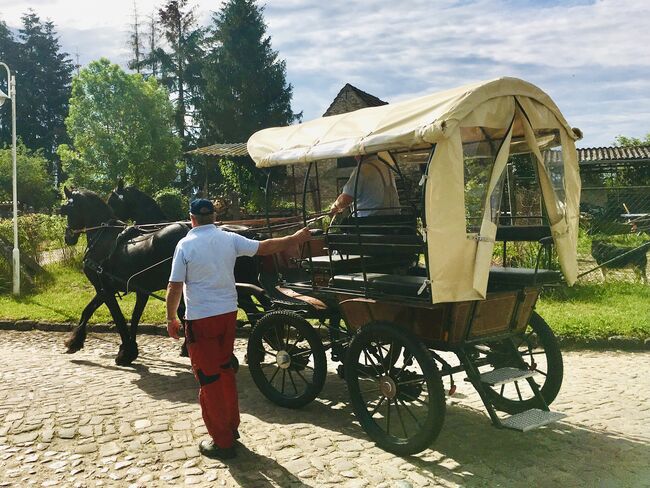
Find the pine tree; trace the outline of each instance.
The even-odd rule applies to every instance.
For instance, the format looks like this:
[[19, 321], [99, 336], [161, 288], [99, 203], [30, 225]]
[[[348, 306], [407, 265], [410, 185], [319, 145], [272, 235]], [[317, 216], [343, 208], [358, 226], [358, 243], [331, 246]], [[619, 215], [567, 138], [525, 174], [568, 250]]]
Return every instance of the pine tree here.
[[214, 14], [210, 40], [212, 47], [203, 71], [203, 77], [206, 81], [205, 95], [201, 105], [202, 121], [202, 136], [208, 140], [223, 142], [245, 142], [251, 134], [265, 127], [291, 124], [300, 116], [291, 110], [292, 86], [286, 82], [286, 64], [271, 47], [271, 37], [266, 35], [266, 26], [263, 19], [263, 8], [258, 6], [255, 0], [229, 0], [220, 11]]
[[17, 95], [17, 133], [27, 147], [33, 150], [41, 149], [50, 163], [48, 170], [51, 175], [59, 174], [60, 168], [56, 154], [56, 147], [67, 140], [64, 121], [67, 114], [74, 66], [68, 54], [61, 51], [54, 24], [49, 21], [43, 23], [32, 10], [22, 16], [22, 27], [18, 34], [20, 55], [16, 61]]
[[[278, 59], [278, 53], [271, 48], [271, 37], [266, 34], [266, 26], [263, 19], [263, 7], [258, 6], [255, 0], [228, 0], [220, 11], [213, 14], [209, 40], [210, 48], [203, 70], [203, 78], [206, 84], [204, 94], [198, 106], [201, 124], [201, 137], [204, 143], [224, 143], [245, 142], [255, 132], [266, 127], [288, 125], [300, 118], [300, 114], [294, 114], [291, 108], [292, 86], [286, 82], [286, 66], [283, 60]], [[255, 192], [259, 186], [259, 172], [254, 168], [253, 161], [249, 160], [243, 164], [233, 165], [231, 169], [237, 173], [236, 178], [243, 181], [244, 191]]]
[[129, 68], [141, 73], [143, 53], [144, 55], [143, 49], [140, 25], [136, 1], [134, 0], [133, 5], [133, 23], [131, 26], [132, 30], [129, 37], [128, 45], [132, 54], [132, 58], [128, 63]]
[[[18, 50], [18, 45], [11, 31], [7, 26], [5, 22], [0, 21], [0, 60], [6, 63], [12, 70], [16, 69], [17, 56]], [[11, 103], [4, 103], [0, 109], [0, 146], [11, 143]], [[8, 92], [8, 86], [5, 70], [0, 68], [0, 88], [6, 95]]]

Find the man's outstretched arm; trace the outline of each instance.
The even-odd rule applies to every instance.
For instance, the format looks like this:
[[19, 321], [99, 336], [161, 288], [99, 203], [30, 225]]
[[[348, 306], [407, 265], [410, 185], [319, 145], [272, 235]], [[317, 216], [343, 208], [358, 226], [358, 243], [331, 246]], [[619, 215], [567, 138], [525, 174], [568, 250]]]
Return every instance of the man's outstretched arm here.
[[290, 236], [268, 239], [260, 242], [258, 248], [257, 255], [268, 255], [277, 253], [290, 248], [298, 246], [309, 240], [311, 236], [309, 229], [305, 227]]

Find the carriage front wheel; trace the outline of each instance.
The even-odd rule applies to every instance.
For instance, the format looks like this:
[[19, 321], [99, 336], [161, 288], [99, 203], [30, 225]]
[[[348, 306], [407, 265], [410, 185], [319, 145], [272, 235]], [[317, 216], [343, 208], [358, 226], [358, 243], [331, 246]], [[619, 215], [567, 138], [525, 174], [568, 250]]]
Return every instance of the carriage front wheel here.
[[386, 322], [372, 322], [362, 327], [350, 343], [345, 362], [346, 380], [354, 412], [362, 427], [379, 447], [399, 455], [411, 455], [428, 448], [437, 437], [443, 425], [446, 407], [442, 380], [431, 354], [417, 337], [397, 324]]
[[313, 401], [323, 388], [327, 371], [325, 349], [319, 336], [307, 320], [295, 313], [288, 311], [275, 311], [264, 315], [255, 325], [248, 340], [247, 355], [249, 369], [254, 382], [262, 394], [278, 405], [289, 408], [299, 408]]

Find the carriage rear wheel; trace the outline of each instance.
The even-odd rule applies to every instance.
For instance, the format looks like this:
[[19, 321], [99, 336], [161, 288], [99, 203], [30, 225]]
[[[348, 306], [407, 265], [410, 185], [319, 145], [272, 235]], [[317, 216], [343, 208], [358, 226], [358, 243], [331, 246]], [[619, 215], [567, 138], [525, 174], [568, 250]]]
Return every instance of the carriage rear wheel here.
[[327, 371], [325, 349], [319, 336], [307, 320], [295, 313], [288, 311], [274, 311], [263, 316], [255, 325], [250, 336], [247, 349], [248, 366], [253, 380], [260, 391], [270, 400], [278, 405], [289, 408], [299, 408], [313, 401], [323, 388]]
[[398, 325], [390, 322], [372, 322], [362, 327], [350, 344], [345, 361], [346, 379], [354, 412], [361, 425], [376, 444], [383, 449], [399, 455], [411, 455], [428, 448], [437, 437], [442, 427], [446, 409], [444, 392], [441, 378], [431, 354], [418, 338]]
[[[559, 393], [563, 378], [563, 364], [562, 355], [556, 338], [551, 328], [539, 314], [533, 311], [528, 325], [524, 332], [512, 339], [528, 369], [538, 372], [533, 378], [538, 385], [541, 393], [547, 405], [551, 404]], [[513, 414], [541, 406], [524, 379], [524, 381], [488, 388], [487, 391], [496, 409]], [[517, 366], [510, 356], [499, 344], [494, 344], [487, 356], [490, 362], [495, 368], [507, 366]]]

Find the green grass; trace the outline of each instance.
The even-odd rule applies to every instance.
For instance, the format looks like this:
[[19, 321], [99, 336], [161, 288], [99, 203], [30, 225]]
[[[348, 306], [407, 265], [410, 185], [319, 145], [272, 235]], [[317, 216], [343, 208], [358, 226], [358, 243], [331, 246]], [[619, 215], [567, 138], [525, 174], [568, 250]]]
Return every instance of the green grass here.
[[[82, 311], [94, 295], [94, 288], [80, 270], [64, 265], [53, 265], [47, 268], [49, 273], [47, 277], [40, 278], [35, 290], [18, 298], [8, 295], [0, 295], [0, 319], [11, 320], [30, 319], [28, 320], [59, 322], [78, 322]], [[142, 323], [164, 324], [166, 314], [164, 303], [155, 299], [150, 299], [141, 320]], [[112, 321], [110, 314], [106, 306], [102, 305], [94, 314], [90, 323], [107, 323]], [[129, 294], [119, 301], [121, 308], [128, 320], [132, 311], [135, 301], [135, 294]], [[163, 291], [158, 295], [164, 295]]]
[[[650, 286], [620, 282], [603, 284], [586, 284], [573, 287], [547, 290], [539, 300], [537, 310], [558, 335], [578, 340], [601, 339], [614, 335], [622, 335], [644, 339], [650, 336]], [[49, 276], [40, 280], [35, 291], [16, 299], [9, 295], [0, 295], [0, 319], [11, 320], [29, 319], [28, 320], [77, 323], [83, 309], [93, 296], [93, 288], [79, 269], [63, 265], [48, 266]], [[165, 304], [152, 298], [148, 304], [142, 319], [143, 323], [165, 324]], [[112, 321], [107, 307], [101, 306], [93, 316], [90, 323], [107, 323]], [[120, 305], [128, 320], [136, 298], [131, 293], [120, 301]]]
[[615, 335], [620, 335], [644, 339], [650, 336], [650, 286], [637, 283], [614, 282], [605, 284], [586, 284], [546, 291], [538, 303], [537, 310], [549, 324], [556, 334], [578, 340], [585, 339], [602, 339]]

